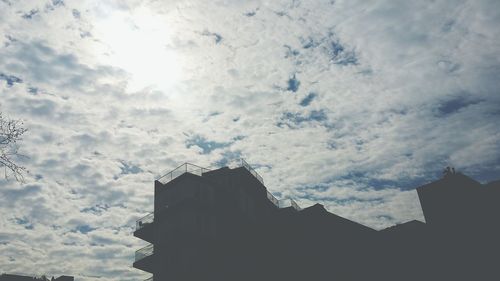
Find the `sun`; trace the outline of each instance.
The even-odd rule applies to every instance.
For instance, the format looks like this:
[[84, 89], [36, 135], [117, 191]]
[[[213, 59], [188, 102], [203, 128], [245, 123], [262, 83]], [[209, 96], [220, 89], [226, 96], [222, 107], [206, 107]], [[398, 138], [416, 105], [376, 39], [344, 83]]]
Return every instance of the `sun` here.
[[162, 90], [167, 90], [172, 88], [179, 80], [181, 76], [181, 63], [178, 55], [172, 50], [168, 48], [168, 43], [171, 37], [171, 31], [164, 18], [146, 9], [138, 9], [131, 13], [119, 12], [110, 13], [96, 24], [97, 39], [103, 44], [106, 51], [106, 61], [112, 65], [123, 69], [131, 75], [131, 79], [128, 83], [128, 90], [132, 91], [136, 91], [146, 87], [153, 87]]

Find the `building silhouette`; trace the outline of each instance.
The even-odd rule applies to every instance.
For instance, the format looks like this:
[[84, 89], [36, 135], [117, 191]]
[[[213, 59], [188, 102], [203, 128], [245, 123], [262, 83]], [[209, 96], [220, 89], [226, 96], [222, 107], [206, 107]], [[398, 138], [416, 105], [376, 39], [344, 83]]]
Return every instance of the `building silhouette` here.
[[148, 246], [136, 251], [134, 267], [154, 274], [149, 280], [163, 281], [202, 280], [389, 280], [500, 280], [499, 213], [500, 181], [482, 185], [460, 173], [446, 173], [443, 179], [417, 188], [426, 222], [411, 221], [378, 231], [328, 212], [320, 203], [303, 209], [290, 199], [279, 201], [264, 187], [262, 178], [243, 160], [241, 167], [210, 170], [186, 163], [159, 179], [155, 181], [154, 212], [138, 220], [134, 236], [149, 242]]
[[43, 281], [47, 280], [54, 281], [74, 281], [74, 277], [70, 276], [66, 276], [64, 275], [56, 278], [52, 277], [53, 278], [49, 279], [46, 277], [35, 277], [19, 275], [9, 274], [3, 274], [1, 275], [0, 276], [0, 281]]

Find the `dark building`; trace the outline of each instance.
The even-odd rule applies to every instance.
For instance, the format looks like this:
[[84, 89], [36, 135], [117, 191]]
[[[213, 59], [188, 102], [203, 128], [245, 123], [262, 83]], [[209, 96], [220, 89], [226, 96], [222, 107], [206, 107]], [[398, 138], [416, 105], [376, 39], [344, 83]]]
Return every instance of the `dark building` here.
[[261, 177], [243, 160], [241, 167], [231, 169], [226, 167], [211, 171], [191, 164], [184, 164], [155, 182], [154, 212], [137, 221], [135, 236], [151, 243], [136, 252], [134, 267], [154, 274], [149, 280], [165, 281], [200, 280], [383, 280], [500, 280], [468, 277], [500, 276], [494, 266], [499, 260], [498, 241], [498, 212], [484, 216], [484, 212], [498, 211], [498, 183], [484, 186], [460, 174], [449, 175], [441, 180], [417, 189], [427, 222], [412, 221], [378, 231], [328, 212], [321, 204], [302, 209], [292, 200], [278, 201], [266, 188]]
[[426, 222], [425, 227], [425, 252], [421, 255], [427, 262], [429, 267], [444, 280], [451, 278], [455, 280], [500, 280], [500, 180], [484, 185], [460, 173], [447, 174], [439, 180], [417, 188], [418, 194]]
[[49, 279], [46, 277], [35, 277], [18, 275], [8, 274], [3, 274], [1, 275], [0, 276], [0, 281], [43, 281], [48, 280], [53, 281], [51, 280], [58, 281], [74, 281], [74, 277], [70, 276], [63, 276], [65, 275], [56, 278], [52, 277], [53, 278]]

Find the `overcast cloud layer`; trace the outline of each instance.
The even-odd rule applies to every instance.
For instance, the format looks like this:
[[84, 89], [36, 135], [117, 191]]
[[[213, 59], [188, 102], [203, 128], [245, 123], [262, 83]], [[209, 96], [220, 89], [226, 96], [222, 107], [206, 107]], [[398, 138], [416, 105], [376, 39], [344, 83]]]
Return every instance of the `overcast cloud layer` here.
[[293, 197], [304, 207], [321, 202], [332, 212], [377, 229], [423, 217], [414, 187], [439, 178], [442, 168], [449, 165], [483, 182], [499, 178], [500, 168], [500, 1], [151, 1], [26, 1], [0, 0], [0, 110], [9, 117], [23, 119], [29, 130], [20, 149], [30, 158], [20, 160], [30, 171], [25, 184], [0, 180], [0, 272], [74, 275], [79, 280], [143, 280], [149, 275], [131, 267], [134, 251], [145, 244], [132, 236], [135, 220], [153, 209], [153, 179], [186, 161], [215, 169], [243, 156], [263, 177], [267, 187], [279, 198]]

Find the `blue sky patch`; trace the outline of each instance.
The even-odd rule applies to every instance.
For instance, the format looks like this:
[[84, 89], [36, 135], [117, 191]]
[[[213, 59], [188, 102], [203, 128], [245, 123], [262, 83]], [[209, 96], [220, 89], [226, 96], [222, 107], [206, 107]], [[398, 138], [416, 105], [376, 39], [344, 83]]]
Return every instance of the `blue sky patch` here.
[[244, 13], [245, 16], [247, 17], [251, 17], [255, 16], [257, 11], [258, 11], [258, 8], [256, 9], [255, 10]]
[[3, 73], [0, 73], [0, 80], [2, 80], [6, 81], [8, 87], [12, 87], [15, 83], [21, 83], [24, 81], [20, 78], [12, 75], [7, 75]]
[[330, 50], [330, 53], [333, 59], [339, 56], [340, 54], [344, 52], [344, 48], [338, 41], [335, 41], [331, 42]]
[[143, 172], [143, 170], [139, 167], [133, 164], [127, 162], [123, 160], [120, 160], [121, 165], [120, 170], [121, 168], [121, 175], [132, 174], [137, 174]]
[[354, 50], [346, 48], [340, 41], [334, 32], [330, 30], [327, 35], [319, 38], [315, 38], [312, 36], [306, 37], [308, 38], [299, 37], [303, 49], [315, 49], [321, 46], [321, 50], [325, 51], [326, 55], [328, 56], [331, 63], [344, 66], [351, 65], [358, 65], [358, 59], [356, 54]]
[[96, 229], [97, 228], [93, 228], [88, 225], [80, 225], [76, 227], [73, 231], [74, 232], [79, 232], [83, 234], [86, 234]]
[[0, 189], [0, 198], [3, 198], [2, 197], [6, 199], [8, 204], [12, 204], [16, 203], [17, 200], [24, 198], [28, 196], [34, 196], [38, 194], [42, 191], [42, 189], [41, 185], [37, 184], [30, 184], [24, 186], [20, 188], [12, 189]]
[[447, 21], [446, 21], [442, 27], [441, 30], [444, 32], [450, 32], [456, 23], [456, 21], [452, 19]]
[[28, 219], [24, 218], [15, 218], [14, 221], [17, 224], [24, 226], [25, 229], [31, 230], [35, 227], [33, 225]]
[[330, 30], [325, 40], [329, 44], [324, 44], [323, 47], [325, 48], [326, 52], [330, 59], [331, 63], [344, 66], [351, 65], [358, 65], [358, 59], [354, 50], [353, 49], [349, 50], [342, 44], [337, 36], [334, 32]]
[[55, 6], [64, 6], [64, 1], [62, 0], [52, 0], [52, 4]]
[[274, 13], [280, 17], [287, 16], [289, 15], [284, 11], [275, 11]]
[[380, 197], [370, 198], [362, 198], [354, 196], [350, 196], [345, 198], [340, 198], [333, 196], [316, 196], [313, 194], [306, 194], [306, 195], [299, 197], [301, 198], [308, 199], [313, 201], [317, 201], [320, 200], [326, 202], [334, 202], [340, 205], [347, 205], [352, 203], [353, 202], [369, 202], [382, 203], [384, 202], [384, 198]]
[[63, 0], [51, 0], [52, 3], [50, 4], [47, 3], [45, 6], [45, 11], [51, 11], [55, 10], [55, 8], [64, 6], [65, 5]]
[[296, 74], [293, 74], [293, 75], [288, 81], [287, 91], [296, 92], [298, 91], [300, 85], [300, 81], [296, 78]]
[[313, 122], [311, 121], [321, 122], [325, 121], [328, 119], [327, 114], [323, 111], [325, 110], [312, 110], [309, 114], [304, 116], [304, 115], [300, 113], [284, 112], [280, 120], [277, 124], [278, 127], [282, 127], [286, 125], [290, 128], [295, 126], [291, 126], [293, 125], [299, 125], [306, 122]]
[[214, 163], [215, 167], [222, 167], [230, 165], [231, 163], [235, 161], [239, 161], [242, 157], [241, 151], [237, 150], [238, 151], [225, 151], [221, 154], [222, 156], [222, 158], [218, 160]]
[[389, 215], [378, 215], [377, 218], [391, 221], [394, 220], [394, 217], [393, 217]]
[[4, 43], [4, 47], [8, 47], [9, 46], [13, 43], [17, 41], [15, 38], [9, 35], [5, 35], [6, 40], [7, 39]]
[[286, 49], [285, 58], [295, 57], [299, 55], [301, 53], [298, 50], [294, 49], [290, 46], [288, 45], [284, 45], [284, 46]]
[[222, 114], [223, 113], [219, 111], [215, 111], [210, 113], [203, 119], [203, 122], [206, 122], [211, 119], [211, 118]]
[[376, 177], [376, 171], [364, 172], [361, 171], [357, 172], [351, 172], [347, 175], [337, 178], [340, 180], [350, 180], [355, 181], [362, 184], [367, 187], [372, 188], [376, 190], [381, 190], [389, 188], [396, 188], [402, 190], [412, 190], [420, 186], [425, 184], [435, 177], [435, 179], [439, 179], [441, 171], [436, 170], [435, 175], [427, 175], [413, 178], [409, 177], [403, 177], [402, 179], [394, 180], [381, 179]]
[[38, 9], [33, 9], [27, 13], [23, 14], [22, 17], [22, 18], [27, 19], [31, 19], [36, 15], [39, 13]]
[[221, 142], [211, 141], [199, 135], [196, 135], [186, 141], [186, 146], [187, 148], [191, 148], [192, 146], [196, 146], [202, 149], [201, 155], [202, 154], [208, 154], [212, 152], [214, 150], [219, 148], [223, 148], [228, 146], [232, 143], [230, 142]]
[[205, 36], [210, 36], [214, 38], [216, 44], [219, 44], [223, 39], [223, 38], [220, 34], [212, 32], [206, 31], [205, 31], [201, 34]]
[[75, 19], [79, 19], [81, 18], [81, 14], [77, 9], [73, 9], [72, 12], [72, 14]]
[[358, 59], [354, 51], [352, 50], [349, 51], [344, 49], [346, 48], [337, 40], [335, 40], [330, 43], [330, 46], [328, 50], [328, 53], [330, 57], [331, 62], [335, 64], [344, 66], [351, 65], [357, 65], [358, 63]]
[[316, 96], [317, 96], [316, 93], [311, 92], [311, 93], [308, 94], [305, 98], [301, 100], [300, 105], [304, 107], [309, 105]]
[[439, 105], [438, 109], [439, 115], [443, 116], [445, 115], [449, 115], [457, 112], [464, 108], [465, 108], [471, 105], [479, 103], [479, 101], [475, 100], [469, 100], [463, 97], [458, 97], [451, 99], [444, 102]]
[[97, 205], [89, 207], [84, 208], [79, 211], [85, 213], [90, 213], [96, 215], [100, 215], [108, 209], [109, 209], [109, 205], [105, 204], [97, 204]]
[[29, 93], [34, 95], [38, 94], [38, 90], [39, 92], [38, 88], [34, 87], [28, 87], [27, 89]]
[[305, 49], [316, 48], [322, 42], [318, 42], [313, 39], [314, 38], [309, 37], [305, 39], [304, 38], [300, 38], [301, 44], [302, 42], [302, 47]]
[[305, 120], [307, 121], [311, 120], [321, 122], [319, 121], [323, 121], [327, 120], [327, 116], [324, 110], [314, 110], [312, 111], [311, 111], [308, 118], [310, 120]]

